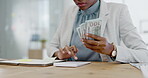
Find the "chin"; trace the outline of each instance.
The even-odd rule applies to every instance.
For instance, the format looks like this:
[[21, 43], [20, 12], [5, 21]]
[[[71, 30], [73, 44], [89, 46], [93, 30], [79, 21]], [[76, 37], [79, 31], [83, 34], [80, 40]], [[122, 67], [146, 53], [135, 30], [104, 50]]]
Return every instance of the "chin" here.
[[82, 10], [85, 10], [89, 8], [83, 7], [78, 7]]

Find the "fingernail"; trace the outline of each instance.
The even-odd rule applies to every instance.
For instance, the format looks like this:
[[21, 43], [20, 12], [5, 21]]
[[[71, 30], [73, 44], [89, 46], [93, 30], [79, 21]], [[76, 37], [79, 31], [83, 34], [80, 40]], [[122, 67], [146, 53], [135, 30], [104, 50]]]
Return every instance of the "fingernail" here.
[[68, 52], [69, 55], [71, 55], [71, 52]]
[[78, 60], [78, 57], [74, 56], [74, 59], [77, 60]]

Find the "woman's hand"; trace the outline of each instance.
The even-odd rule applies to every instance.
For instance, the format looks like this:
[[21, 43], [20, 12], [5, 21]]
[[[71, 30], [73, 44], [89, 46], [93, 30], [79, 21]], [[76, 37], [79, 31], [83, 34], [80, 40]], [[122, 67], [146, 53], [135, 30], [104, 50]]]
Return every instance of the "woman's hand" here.
[[85, 34], [86, 37], [89, 37], [95, 39], [93, 40], [82, 39], [82, 41], [86, 48], [88, 48], [96, 52], [108, 55], [111, 55], [112, 51], [113, 51], [114, 47], [113, 45], [107, 42], [106, 38], [98, 36], [91, 34]]
[[55, 52], [54, 56], [58, 57], [60, 60], [67, 59], [71, 57], [75, 57], [74, 58], [76, 61], [78, 59], [76, 55], [77, 51], [78, 53], [78, 48], [77, 50], [76, 46], [66, 46], [62, 49], [61, 47], [59, 50], [60, 51]]

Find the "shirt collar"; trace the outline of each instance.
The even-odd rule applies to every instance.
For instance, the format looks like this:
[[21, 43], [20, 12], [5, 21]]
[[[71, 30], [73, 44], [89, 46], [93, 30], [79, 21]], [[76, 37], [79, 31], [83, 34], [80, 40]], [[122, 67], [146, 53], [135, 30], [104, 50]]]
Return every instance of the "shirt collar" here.
[[79, 10], [80, 13], [85, 14], [89, 14], [93, 13], [98, 12], [100, 3], [99, 4], [99, 0], [97, 0], [97, 2], [89, 8], [85, 10]]

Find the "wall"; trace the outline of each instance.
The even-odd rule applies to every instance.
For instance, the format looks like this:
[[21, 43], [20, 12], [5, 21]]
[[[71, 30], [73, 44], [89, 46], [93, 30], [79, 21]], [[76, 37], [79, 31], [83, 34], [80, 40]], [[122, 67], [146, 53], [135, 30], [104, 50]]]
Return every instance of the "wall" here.
[[133, 25], [134, 23], [135, 27], [137, 27], [138, 32], [146, 43], [148, 46], [148, 4], [147, 6], [148, 0], [106, 0], [104, 1], [110, 2], [123, 3], [127, 5], [129, 9], [129, 11], [131, 15], [132, 21], [133, 19]]
[[[0, 58], [14, 59], [23, 58], [28, 58], [28, 49], [30, 48], [32, 35], [34, 34], [38, 34], [40, 37], [40, 39], [47, 39], [48, 41], [49, 35], [49, 0], [0, 0]], [[41, 48], [37, 45], [33, 46], [39, 48]]]
[[[51, 40], [58, 26], [62, 16], [65, 10], [69, 8], [72, 5], [74, 5], [73, 0], [0, 0], [0, 58], [8, 58], [12, 59], [21, 58], [27, 58], [28, 56], [28, 49], [30, 48], [31, 40], [33, 34], [38, 34], [40, 37], [40, 39], [44, 39], [48, 40], [49, 43]], [[111, 2], [123, 3], [127, 5], [128, 5], [129, 10], [135, 26], [137, 27], [138, 31], [141, 35], [145, 42], [148, 44], [148, 4], [147, 6], [148, 1], [146, 0], [106, 0], [104, 1]], [[34, 48], [40, 48], [40, 44], [35, 44]]]

